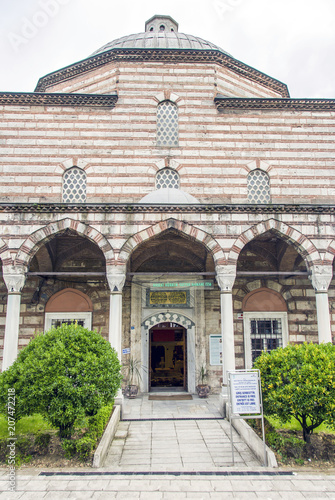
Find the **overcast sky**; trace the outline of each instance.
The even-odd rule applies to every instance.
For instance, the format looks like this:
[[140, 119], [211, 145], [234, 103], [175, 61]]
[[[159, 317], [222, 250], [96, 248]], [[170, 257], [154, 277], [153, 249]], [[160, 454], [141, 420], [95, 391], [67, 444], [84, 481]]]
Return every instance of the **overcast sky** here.
[[1, 0], [0, 75], [0, 91], [33, 91], [40, 77], [85, 58], [101, 46], [116, 38], [130, 34], [144, 31], [144, 22], [155, 14], [171, 15], [179, 24], [179, 31], [201, 37], [214, 43], [239, 60], [287, 84], [292, 97], [321, 97], [335, 98], [335, 0], [127, 0], [121, 1], [111, 0]]

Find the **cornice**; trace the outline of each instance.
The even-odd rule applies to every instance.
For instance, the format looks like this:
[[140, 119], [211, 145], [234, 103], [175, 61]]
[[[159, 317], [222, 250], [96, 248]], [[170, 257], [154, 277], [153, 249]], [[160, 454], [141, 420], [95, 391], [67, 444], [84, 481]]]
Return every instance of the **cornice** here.
[[304, 99], [270, 98], [265, 99], [263, 98], [230, 98], [218, 95], [214, 98], [214, 102], [219, 112], [224, 112], [228, 110], [244, 110], [256, 110], [260, 109], [271, 110], [281, 110], [285, 109], [295, 111], [305, 111], [309, 110], [328, 111], [335, 111], [335, 99]]
[[88, 203], [84, 204], [44, 203], [0, 203], [0, 213], [102, 213], [125, 213], [129, 214], [134, 213], [235, 213], [268, 215], [283, 214], [335, 214], [335, 205], [289, 204], [264, 204], [260, 205], [252, 204], [232, 204], [228, 205], [212, 204], [159, 205], [159, 204], [150, 205], [144, 204], [108, 204]]
[[111, 62], [123, 61], [138, 62], [155, 61], [177, 63], [217, 63], [228, 68], [234, 72], [267, 87], [279, 93], [284, 97], [289, 97], [289, 93], [286, 85], [279, 81], [247, 65], [220, 51], [210, 50], [174, 49], [134, 49], [125, 48], [121, 49], [113, 49], [88, 58], [49, 74], [39, 79], [35, 92], [44, 92], [48, 87], [75, 77], [81, 74], [95, 69]]
[[118, 97], [116, 93], [112, 94], [85, 94], [63, 93], [46, 93], [36, 92], [32, 93], [12, 92], [0, 92], [0, 105], [38, 106], [43, 106], [47, 105], [52, 106], [72, 106], [107, 107], [111, 108], [115, 107]]

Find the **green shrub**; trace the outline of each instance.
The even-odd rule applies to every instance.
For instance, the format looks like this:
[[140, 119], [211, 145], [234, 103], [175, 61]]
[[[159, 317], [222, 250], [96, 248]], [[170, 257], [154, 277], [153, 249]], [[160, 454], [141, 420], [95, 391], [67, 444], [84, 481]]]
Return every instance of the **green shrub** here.
[[78, 454], [80, 460], [84, 461], [88, 458], [94, 447], [96, 443], [96, 439], [87, 433], [86, 435], [76, 441], [76, 448], [77, 456]]
[[265, 415], [276, 416], [283, 422], [287, 422], [293, 417], [299, 422], [303, 430], [303, 439], [309, 443], [311, 432], [323, 422], [335, 428], [335, 345], [330, 344], [309, 344], [305, 343], [300, 345], [291, 345], [262, 354], [256, 361], [254, 367], [260, 370], [261, 374], [264, 411]]
[[51, 438], [51, 434], [47, 433], [42, 433], [35, 436], [35, 442], [34, 444], [41, 450], [39, 451], [43, 451], [46, 453], [48, 449], [48, 447], [50, 443]]
[[76, 440], [72, 439], [63, 439], [61, 443], [62, 449], [63, 447], [65, 457], [67, 458], [71, 458], [75, 456], [76, 454]]
[[15, 388], [16, 400], [15, 415], [17, 419], [25, 415], [30, 415], [38, 412], [54, 426], [58, 428], [62, 438], [69, 438], [73, 433], [76, 424], [82, 422], [85, 416], [94, 416], [100, 408], [112, 402], [121, 384], [120, 364], [116, 353], [107, 341], [102, 338], [100, 334], [88, 330], [76, 324], [64, 324], [57, 328], [53, 328], [44, 335], [40, 334], [30, 341], [27, 347], [22, 350], [13, 365], [0, 375], [0, 412], [6, 414], [7, 393], [9, 388]]
[[76, 438], [68, 440], [63, 440], [61, 444], [65, 453], [66, 458], [70, 458], [78, 456], [80, 460], [85, 461], [89, 456], [95, 447], [99, 439], [102, 435], [109, 420], [113, 409], [113, 404], [109, 404], [99, 409], [99, 410], [96, 414], [88, 419], [88, 430], [80, 437], [76, 436]]
[[95, 434], [97, 439], [101, 437], [110, 418], [111, 414], [113, 410], [113, 404], [110, 404], [99, 409], [99, 411], [93, 416], [89, 418], [89, 429], [90, 433]]

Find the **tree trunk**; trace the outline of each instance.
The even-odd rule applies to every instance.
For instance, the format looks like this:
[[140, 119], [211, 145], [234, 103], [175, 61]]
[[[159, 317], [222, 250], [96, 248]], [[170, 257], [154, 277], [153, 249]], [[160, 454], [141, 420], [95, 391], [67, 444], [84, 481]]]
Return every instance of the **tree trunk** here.
[[303, 438], [306, 443], [310, 443], [310, 430], [305, 427], [303, 427]]

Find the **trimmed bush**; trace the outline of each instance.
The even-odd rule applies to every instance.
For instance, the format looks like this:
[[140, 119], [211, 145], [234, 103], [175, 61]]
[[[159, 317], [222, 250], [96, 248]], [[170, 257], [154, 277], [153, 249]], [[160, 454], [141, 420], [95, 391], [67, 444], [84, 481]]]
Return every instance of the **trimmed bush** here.
[[323, 422], [330, 426], [335, 428], [335, 345], [330, 344], [309, 344], [305, 343], [300, 345], [291, 345], [268, 352], [264, 352], [255, 362], [254, 367], [260, 370], [261, 374], [264, 411], [265, 415], [276, 416], [283, 422], [287, 422], [293, 417], [299, 422], [303, 430], [303, 437], [306, 442], [310, 442], [310, 434]]
[[74, 431], [75, 426], [81, 424], [85, 417], [96, 415], [100, 408], [112, 403], [115, 396], [121, 384], [122, 377], [120, 371], [121, 367], [116, 353], [109, 343], [96, 332], [90, 331], [76, 324], [64, 324], [59, 327], [51, 329], [45, 334], [39, 334], [20, 352], [18, 358], [12, 366], [0, 375], [0, 412], [6, 413], [7, 394], [9, 388], [14, 388], [16, 397], [15, 417], [18, 419], [23, 416], [39, 413], [48, 420], [51, 424], [59, 429], [61, 438], [70, 438]]

